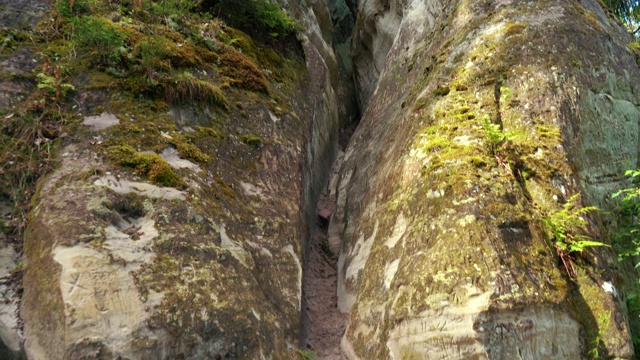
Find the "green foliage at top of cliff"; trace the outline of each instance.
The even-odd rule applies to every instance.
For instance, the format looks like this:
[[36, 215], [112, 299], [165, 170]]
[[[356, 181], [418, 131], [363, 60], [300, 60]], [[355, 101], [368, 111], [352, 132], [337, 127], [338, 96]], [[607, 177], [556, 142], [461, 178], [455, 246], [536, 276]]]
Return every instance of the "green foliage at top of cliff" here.
[[207, 9], [223, 19], [232, 26], [240, 29], [249, 33], [254, 37], [274, 41], [280, 41], [294, 36], [298, 28], [296, 24], [281, 7], [279, 3], [266, 0], [202, 0], [200, 3], [200, 8]]

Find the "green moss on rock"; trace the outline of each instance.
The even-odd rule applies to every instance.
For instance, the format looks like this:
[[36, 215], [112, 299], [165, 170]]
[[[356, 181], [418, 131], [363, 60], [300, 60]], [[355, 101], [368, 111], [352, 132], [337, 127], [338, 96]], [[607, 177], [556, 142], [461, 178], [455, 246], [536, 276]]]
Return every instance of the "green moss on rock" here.
[[189, 74], [183, 74], [175, 79], [168, 81], [163, 84], [164, 92], [167, 101], [173, 104], [178, 104], [189, 103], [194, 101], [213, 105], [221, 108], [225, 110], [229, 109], [227, 99], [219, 87], [210, 82], [198, 79]]
[[140, 153], [130, 146], [126, 145], [120, 145], [109, 149], [108, 157], [110, 161], [126, 168], [133, 169], [135, 174], [147, 176], [152, 183], [163, 186], [182, 188], [186, 185], [181, 177], [175, 171], [161, 156], [155, 153]]

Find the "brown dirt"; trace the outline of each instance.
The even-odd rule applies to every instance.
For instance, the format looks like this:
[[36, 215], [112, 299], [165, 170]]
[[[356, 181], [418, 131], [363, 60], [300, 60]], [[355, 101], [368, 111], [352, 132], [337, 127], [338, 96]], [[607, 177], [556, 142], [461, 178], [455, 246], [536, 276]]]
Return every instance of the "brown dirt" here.
[[346, 325], [346, 315], [339, 312], [337, 306], [337, 297], [336, 290], [337, 282], [336, 261], [332, 259], [318, 246], [314, 245], [309, 258], [309, 271], [307, 275], [307, 315], [309, 319], [309, 332], [307, 340], [307, 347], [316, 353], [319, 359], [334, 360], [341, 360], [340, 343]]
[[328, 188], [321, 195], [316, 211], [317, 221], [308, 261], [305, 282], [305, 298], [306, 308], [304, 345], [316, 354], [318, 360], [343, 360], [340, 349], [340, 343], [346, 327], [347, 314], [340, 313], [337, 306], [337, 254], [330, 253], [327, 237], [327, 229], [330, 216], [335, 210], [335, 198], [329, 194]]

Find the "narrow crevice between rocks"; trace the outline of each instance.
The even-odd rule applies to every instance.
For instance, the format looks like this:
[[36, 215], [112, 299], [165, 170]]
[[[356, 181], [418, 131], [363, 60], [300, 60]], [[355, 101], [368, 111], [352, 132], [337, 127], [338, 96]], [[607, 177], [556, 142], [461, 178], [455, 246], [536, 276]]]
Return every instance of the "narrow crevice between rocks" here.
[[351, 52], [351, 36], [355, 23], [355, 2], [348, 0], [327, 0], [333, 27], [333, 47], [338, 65], [338, 83], [333, 85], [338, 100], [337, 111], [341, 130], [336, 138], [338, 153], [330, 169], [325, 169], [331, 173], [313, 174], [316, 178], [324, 178], [328, 179], [319, 196], [317, 203], [308, 204], [315, 207], [315, 225], [311, 230], [310, 239], [306, 242], [302, 310], [302, 329], [300, 341], [300, 348], [313, 352], [319, 360], [342, 360], [340, 345], [345, 330], [348, 314], [341, 313], [338, 308], [337, 285], [338, 281], [337, 264], [339, 254], [331, 251], [327, 235], [330, 219], [336, 208], [337, 184], [339, 171], [344, 157], [344, 151], [359, 121], [360, 111], [356, 93]]
[[311, 247], [307, 261], [307, 269], [304, 281], [304, 300], [302, 346], [316, 354], [318, 359], [335, 360], [341, 359], [340, 344], [346, 325], [347, 315], [340, 312], [337, 305], [337, 263], [338, 255], [331, 252], [327, 237], [327, 232], [330, 218], [336, 207], [336, 200], [335, 185], [344, 154], [341, 150], [332, 167], [329, 182], [321, 194], [316, 209], [316, 223], [312, 238], [309, 243]]

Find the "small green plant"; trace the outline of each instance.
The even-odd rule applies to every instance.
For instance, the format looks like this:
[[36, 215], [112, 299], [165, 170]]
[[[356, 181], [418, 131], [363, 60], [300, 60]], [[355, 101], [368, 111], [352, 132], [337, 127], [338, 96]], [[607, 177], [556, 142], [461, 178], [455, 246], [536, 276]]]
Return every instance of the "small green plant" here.
[[579, 193], [574, 195], [563, 205], [562, 209], [551, 213], [543, 219], [544, 224], [556, 241], [555, 245], [561, 250], [568, 253], [583, 252], [587, 247], [602, 246], [609, 246], [601, 242], [595, 241], [588, 236], [583, 234], [586, 230], [585, 227], [587, 223], [583, 216], [592, 211], [596, 211], [599, 209], [593, 206], [583, 207], [577, 207], [575, 203], [580, 194]]
[[485, 137], [492, 149], [496, 149], [505, 140], [506, 136], [501, 130], [501, 126], [498, 124], [492, 123], [488, 115], [485, 114], [483, 118], [484, 122], [483, 123], [483, 128], [485, 131]]
[[511, 88], [503, 86], [499, 88], [500, 92], [500, 98], [501, 102], [507, 103], [511, 98], [512, 94]]
[[[611, 198], [619, 198], [619, 205], [617, 211], [619, 225], [618, 230], [614, 236], [614, 242], [620, 247], [621, 251], [618, 258], [622, 259], [628, 257], [632, 257], [640, 255], [640, 225], [638, 222], [640, 211], [640, 187], [635, 186], [623, 189], [613, 194]], [[627, 170], [624, 174], [634, 180], [640, 175], [640, 170]], [[639, 262], [635, 267], [640, 266]]]
[[304, 349], [295, 349], [295, 354], [298, 360], [316, 360], [317, 356], [313, 351]]
[[504, 143], [508, 141], [512, 141], [517, 138], [523, 135], [522, 133], [517, 131], [513, 131], [503, 132], [500, 124], [496, 124], [491, 121], [488, 115], [485, 114], [483, 117], [483, 128], [485, 132], [485, 137], [490, 146], [491, 152], [494, 156], [498, 151], [499, 153], [501, 147]]
[[72, 84], [63, 82], [60, 78], [48, 75], [44, 73], [38, 73], [37, 76], [38, 82], [37, 86], [39, 89], [43, 89], [56, 99], [64, 98], [69, 90], [75, 90], [75, 88]]
[[[640, 224], [638, 223], [640, 211], [640, 188], [637, 184], [638, 176], [640, 176], [640, 169], [626, 171], [625, 176], [630, 177], [634, 183], [631, 187], [623, 189], [613, 194], [612, 198], [619, 200], [618, 206], [614, 213], [618, 222], [617, 230], [613, 236], [613, 242], [618, 252], [618, 256], [619, 262], [629, 258], [635, 262], [640, 254]], [[640, 313], [640, 283], [636, 280], [629, 290], [627, 297], [627, 303], [631, 320], [632, 340], [636, 349], [640, 349], [640, 325], [637, 320]], [[635, 268], [640, 267], [640, 263], [636, 263]]]
[[567, 274], [571, 277], [577, 276], [573, 263], [572, 256], [575, 253], [581, 253], [586, 249], [591, 247], [610, 246], [594, 240], [585, 234], [587, 221], [582, 217], [592, 211], [596, 211], [599, 209], [593, 206], [583, 207], [577, 207], [576, 201], [580, 194], [579, 193], [574, 195], [564, 204], [560, 210], [553, 212], [542, 218], [543, 223], [550, 237], [555, 240], [555, 244], [556, 250], [565, 267]]
[[74, 38], [79, 45], [85, 48], [96, 49], [101, 63], [108, 65], [113, 65], [120, 61], [120, 55], [121, 49], [124, 49], [126, 35], [119, 32], [115, 24], [105, 18], [93, 16], [83, 16], [81, 17], [76, 17], [72, 19]]
[[34, 98], [33, 107], [38, 108], [42, 111], [48, 104], [60, 102], [66, 96], [69, 91], [75, 90], [75, 87], [69, 83], [69, 73], [67, 67], [58, 63], [47, 60], [43, 64], [39, 72], [36, 76], [38, 82], [37, 86], [41, 91], [38, 98]]

